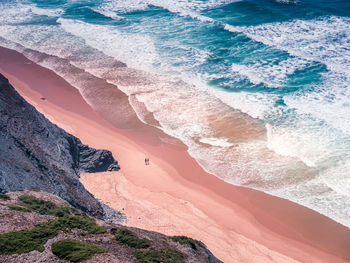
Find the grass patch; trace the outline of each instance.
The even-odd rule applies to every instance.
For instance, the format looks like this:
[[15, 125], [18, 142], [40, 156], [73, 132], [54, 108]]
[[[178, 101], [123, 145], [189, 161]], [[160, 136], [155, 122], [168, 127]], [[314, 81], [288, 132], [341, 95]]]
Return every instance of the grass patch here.
[[8, 207], [8, 208], [12, 210], [23, 212], [31, 212], [31, 210], [25, 207], [14, 205], [10, 204], [6, 206]]
[[1, 193], [0, 194], [0, 199], [5, 200], [6, 201], [11, 199], [8, 195]]
[[152, 249], [140, 251], [136, 251], [135, 250], [134, 255], [137, 259], [133, 262], [136, 263], [185, 263], [183, 254], [178, 251], [174, 249], [166, 248], [168, 249], [156, 250]]
[[65, 228], [68, 232], [70, 229], [76, 228], [87, 231], [88, 232], [92, 234], [101, 234], [106, 232], [105, 228], [96, 224], [95, 220], [86, 216], [74, 215], [76, 216], [65, 216], [52, 221], [51, 225], [56, 228], [60, 230], [65, 230]]
[[190, 246], [192, 249], [197, 250], [197, 245], [202, 246], [203, 246], [201, 242], [193, 239], [189, 237], [183, 236], [173, 236], [170, 238], [174, 241], [186, 246]]
[[78, 228], [89, 232], [93, 234], [98, 234], [106, 232], [104, 228], [97, 225], [93, 219], [83, 216], [70, 216], [66, 215], [57, 219], [42, 223], [38, 224], [32, 229], [28, 230], [14, 231], [2, 234], [0, 234], [0, 254], [16, 254], [27, 253], [34, 250], [37, 250], [41, 252], [44, 250], [44, 244], [50, 239], [54, 237], [61, 231], [68, 232], [74, 228]]
[[36, 197], [28, 195], [23, 195], [19, 197], [19, 200], [22, 201], [23, 205], [28, 209], [34, 212], [36, 212], [43, 215], [53, 215], [55, 216], [62, 217], [66, 215], [70, 215], [76, 211], [76, 210], [70, 207], [66, 206], [58, 206], [51, 202], [36, 198]]
[[71, 262], [78, 262], [89, 259], [95, 254], [98, 253], [103, 253], [108, 251], [104, 249], [104, 248], [86, 243], [81, 241], [68, 239], [64, 239], [56, 242], [52, 244], [52, 250], [53, 254], [54, 254], [61, 259], [70, 261]]
[[16, 231], [5, 233], [0, 235], [0, 254], [16, 254], [27, 253], [34, 250], [37, 250], [41, 252], [44, 251], [44, 244], [50, 239], [57, 235], [58, 231], [47, 226], [42, 225], [34, 228], [30, 230], [26, 230]]
[[114, 229], [110, 232], [115, 235], [116, 239], [119, 243], [127, 245], [131, 247], [139, 249], [143, 248], [147, 248], [150, 246], [150, 242], [148, 239], [144, 238], [140, 238], [132, 232], [129, 230], [125, 228], [122, 228], [118, 229]]

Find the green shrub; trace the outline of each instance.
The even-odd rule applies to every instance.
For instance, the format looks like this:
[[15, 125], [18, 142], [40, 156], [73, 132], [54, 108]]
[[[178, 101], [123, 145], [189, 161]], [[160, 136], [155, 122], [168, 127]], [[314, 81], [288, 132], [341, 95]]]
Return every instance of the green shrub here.
[[193, 239], [189, 237], [183, 236], [173, 236], [170, 238], [174, 241], [179, 243], [183, 245], [190, 246], [192, 249], [197, 250], [197, 245], [202, 246], [203, 246], [201, 242]]
[[136, 258], [135, 263], [185, 263], [183, 254], [178, 251], [174, 249], [167, 248], [165, 249], [160, 250], [148, 249], [150, 250], [136, 251], [135, 250], [134, 255]]
[[70, 209], [74, 216], [75, 215], [79, 215], [87, 217], [87, 215], [83, 212], [73, 207], [70, 207]]
[[81, 241], [68, 239], [64, 239], [56, 242], [52, 244], [52, 250], [53, 254], [54, 254], [61, 259], [70, 261], [71, 262], [79, 262], [88, 259], [90, 259], [94, 254], [108, 252], [104, 248], [86, 243]]
[[76, 228], [87, 231], [88, 232], [92, 234], [98, 234], [105, 233], [106, 231], [104, 227], [100, 226], [97, 225], [94, 219], [84, 216], [69, 216], [65, 216], [57, 219], [58, 220], [51, 221], [53, 226], [54, 227], [62, 230], [67, 229], [71, 229]]
[[40, 190], [40, 189], [36, 187], [32, 187], [30, 190], [37, 192], [41, 191]]
[[44, 245], [48, 240], [52, 238], [58, 234], [57, 230], [42, 226], [38, 226], [30, 230], [26, 230], [16, 231], [5, 233], [0, 235], [0, 254], [14, 254], [27, 253], [34, 250], [37, 250], [41, 252], [44, 250]]
[[33, 229], [27, 230], [16, 231], [0, 234], [0, 254], [4, 254], [27, 253], [34, 250], [37, 250], [41, 252], [44, 250], [44, 244], [50, 239], [54, 237], [61, 231], [68, 232], [74, 228], [78, 228], [89, 232], [95, 234], [103, 233], [107, 231], [104, 228], [96, 225], [95, 220], [87, 217], [81, 216], [70, 216], [66, 215], [57, 219], [42, 223], [37, 224]]
[[125, 228], [120, 228], [120, 229], [112, 231], [111, 230], [112, 234], [115, 234], [116, 239], [119, 243], [124, 244], [137, 249], [146, 248], [150, 246], [150, 242], [148, 239], [144, 238], [140, 238], [132, 232]]
[[31, 210], [25, 207], [14, 205], [10, 204], [6, 206], [12, 210], [23, 212], [31, 212]]
[[53, 203], [49, 201], [45, 201], [37, 198], [33, 196], [25, 195], [23, 195], [19, 197], [19, 200], [23, 202], [26, 207], [31, 210], [41, 214], [44, 215], [55, 215], [58, 211], [59, 207], [57, 206]]
[[5, 200], [6, 201], [11, 199], [8, 195], [0, 193], [0, 199]]
[[74, 212], [73, 208], [65, 206], [58, 206], [51, 202], [36, 198], [36, 197], [28, 195], [23, 195], [19, 197], [19, 200], [22, 201], [25, 207], [30, 210], [41, 214], [44, 215], [52, 215], [60, 217], [62, 217], [66, 215], [70, 215]]

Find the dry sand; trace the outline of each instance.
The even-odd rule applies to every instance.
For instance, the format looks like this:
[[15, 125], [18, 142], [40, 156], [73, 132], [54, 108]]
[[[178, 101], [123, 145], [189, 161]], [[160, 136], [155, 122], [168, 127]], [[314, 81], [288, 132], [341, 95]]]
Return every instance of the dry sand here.
[[[141, 123], [135, 117], [132, 129], [120, 129], [107, 122], [88, 105], [77, 90], [53, 72], [32, 63], [19, 53], [0, 47], [0, 73], [4, 74], [23, 97], [53, 122], [79, 138], [89, 146], [111, 150], [121, 166], [121, 171], [117, 172], [81, 175], [81, 180], [85, 187], [99, 199], [127, 215], [127, 225], [148, 229], [171, 235], [186, 235], [203, 241], [214, 254], [226, 263], [243, 262], [308, 262], [320, 262], [331, 263], [350, 262], [350, 230], [328, 218], [316, 212], [286, 200], [248, 189], [230, 185], [205, 172], [187, 153], [185, 145]], [[144, 161], [146, 157], [150, 158], [150, 166], [145, 166]], [[120, 93], [121, 100], [124, 95]]]

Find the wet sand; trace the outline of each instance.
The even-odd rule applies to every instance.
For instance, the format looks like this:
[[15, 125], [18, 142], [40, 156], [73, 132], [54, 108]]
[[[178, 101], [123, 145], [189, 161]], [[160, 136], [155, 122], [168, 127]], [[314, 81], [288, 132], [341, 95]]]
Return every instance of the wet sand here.
[[[23, 97], [53, 122], [81, 139], [85, 143], [93, 147], [111, 150], [121, 166], [121, 172], [82, 175], [81, 180], [88, 190], [104, 202], [126, 214], [128, 218], [126, 224], [172, 235], [187, 235], [204, 242], [215, 255], [225, 262], [325, 262], [329, 263], [350, 262], [350, 230], [328, 218], [316, 212], [286, 200], [248, 189], [230, 185], [207, 173], [189, 156], [185, 145], [153, 128], [141, 123], [131, 111], [124, 106], [124, 110], [130, 119], [128, 127], [114, 123], [114, 125], [102, 118], [103, 110], [96, 113], [85, 101], [78, 91], [55, 73], [32, 63], [19, 53], [0, 47], [0, 72], [6, 76]], [[122, 101], [128, 100], [122, 92], [116, 92], [115, 96]], [[150, 165], [146, 167], [143, 160], [150, 157]]]

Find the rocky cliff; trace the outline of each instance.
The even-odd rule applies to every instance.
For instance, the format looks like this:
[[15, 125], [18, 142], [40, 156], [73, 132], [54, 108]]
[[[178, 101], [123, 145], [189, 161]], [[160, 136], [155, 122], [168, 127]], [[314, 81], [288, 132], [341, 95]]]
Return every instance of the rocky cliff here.
[[79, 172], [96, 172], [118, 170], [120, 169], [110, 151], [94, 149], [82, 144], [80, 140], [53, 124], [21, 97], [9, 83], [7, 79], [0, 74], [0, 192], [4, 193], [24, 189], [38, 188], [61, 197], [72, 205], [98, 218], [103, 218], [103, 209], [101, 205], [84, 187], [79, 181]]

